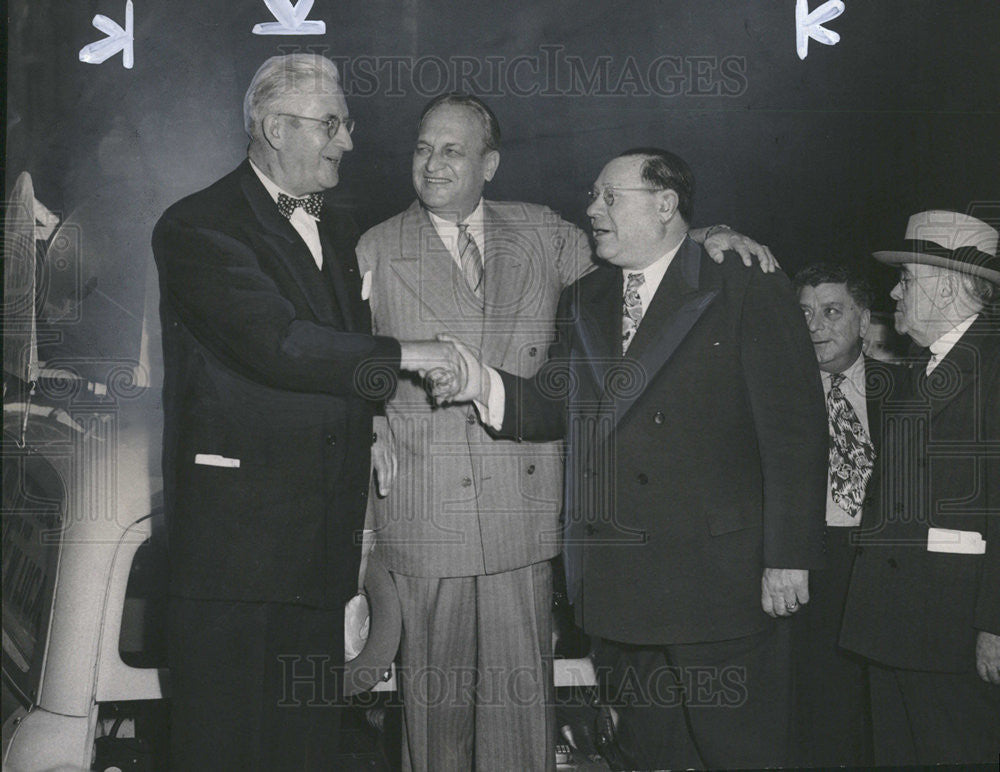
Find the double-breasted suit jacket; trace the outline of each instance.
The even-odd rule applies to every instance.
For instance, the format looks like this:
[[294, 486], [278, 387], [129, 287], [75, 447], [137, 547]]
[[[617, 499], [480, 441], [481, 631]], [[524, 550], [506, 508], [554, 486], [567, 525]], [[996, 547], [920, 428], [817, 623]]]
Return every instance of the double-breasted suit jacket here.
[[564, 292], [560, 302], [558, 335], [549, 361], [531, 381], [501, 372], [506, 392], [502, 435], [537, 440], [567, 435], [565, 551], [569, 583], [579, 620], [587, 632], [625, 643], [664, 644], [725, 640], [766, 629], [770, 619], [761, 610], [761, 574], [764, 567], [809, 569], [821, 564], [827, 460], [827, 429], [822, 390], [809, 337], [785, 276], [747, 270], [734, 259], [716, 266], [692, 240], [686, 239], [669, 266], [625, 356], [621, 354], [622, 270], [603, 265]]
[[171, 593], [193, 599], [283, 602], [338, 609], [356, 590], [360, 551], [354, 534], [363, 527], [370, 470], [371, 420], [378, 401], [390, 395], [399, 361], [398, 342], [372, 336], [354, 253], [357, 232], [349, 218], [324, 205], [319, 224], [325, 263], [321, 272], [300, 236], [282, 215], [247, 161], [230, 174], [169, 208], [154, 229], [153, 246], [160, 279], [165, 372], [164, 487], [170, 544]]
[[[513, 570], [549, 559], [558, 552], [563, 464], [561, 442], [527, 445], [495, 439], [482, 429], [472, 405], [433, 406], [419, 379], [402, 380], [386, 411], [399, 458], [399, 474], [390, 496], [374, 502], [379, 554], [392, 571], [413, 576], [432, 577], [476, 576]], [[361, 272], [372, 272], [371, 306], [377, 333], [405, 339], [432, 339], [439, 333], [449, 333], [478, 351], [487, 363], [529, 377], [543, 362], [553, 335], [553, 320], [560, 292], [592, 266], [590, 246], [582, 232], [545, 207], [525, 203], [484, 201], [484, 304], [478, 304], [456, 263], [419, 202], [365, 233], [357, 246]]]

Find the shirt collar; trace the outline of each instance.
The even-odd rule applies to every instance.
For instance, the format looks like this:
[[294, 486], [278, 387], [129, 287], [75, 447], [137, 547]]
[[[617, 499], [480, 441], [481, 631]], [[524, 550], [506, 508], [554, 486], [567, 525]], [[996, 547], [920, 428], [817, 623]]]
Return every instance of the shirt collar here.
[[[483, 200], [481, 197], [474, 210], [463, 222], [469, 226], [468, 229], [471, 234], [478, 236], [482, 235], [483, 231], [483, 222], [484, 218], [483, 209]], [[445, 233], [457, 235], [458, 229], [458, 224], [438, 216], [427, 208], [427, 212], [432, 223], [439, 234]]]
[[644, 277], [644, 286], [650, 298], [654, 295], [665, 273], [684, 241], [683, 238], [675, 247], [665, 253], [654, 262], [642, 270], [628, 269], [622, 269], [625, 277], [629, 274], [638, 273], [642, 273]]
[[248, 159], [251, 167], [263, 185], [274, 202], [277, 203], [279, 194], [283, 194], [292, 198], [299, 198], [292, 195], [280, 187], [272, 180], [250, 159]]
[[978, 313], [969, 317], [941, 336], [929, 345], [929, 349], [934, 358], [939, 360], [947, 354], [975, 321], [979, 315]]
[[[844, 375], [845, 382], [850, 382], [854, 389], [861, 394], [865, 393], [865, 373], [864, 358], [863, 354], [859, 354], [856, 360], [850, 366], [839, 374]], [[827, 391], [829, 390], [831, 378], [833, 374], [822, 370], [823, 382]]]

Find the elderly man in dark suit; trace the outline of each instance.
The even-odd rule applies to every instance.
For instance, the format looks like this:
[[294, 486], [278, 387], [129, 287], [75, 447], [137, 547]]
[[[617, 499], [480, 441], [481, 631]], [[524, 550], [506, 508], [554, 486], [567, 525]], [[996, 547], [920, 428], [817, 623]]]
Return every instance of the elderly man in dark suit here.
[[[434, 406], [419, 386], [403, 382], [387, 407], [388, 429], [378, 435], [391, 437], [399, 459], [399, 475], [387, 498], [375, 502], [377, 552], [393, 573], [402, 606], [401, 680], [404, 704], [404, 767], [417, 770], [544, 769], [555, 764], [551, 653], [551, 558], [558, 552], [563, 464], [560, 443], [520, 444], [486, 434], [469, 405]], [[475, 96], [448, 94], [432, 99], [421, 115], [411, 171], [418, 199], [408, 209], [363, 234], [357, 249], [361, 271], [370, 272], [373, 321], [377, 332], [408, 340], [446, 332], [480, 349], [485, 361], [521, 376], [532, 376], [544, 361], [560, 292], [592, 268], [592, 250], [583, 233], [546, 207], [529, 203], [485, 200], [482, 193], [500, 164], [500, 127], [491, 109]], [[720, 225], [694, 233], [721, 261], [723, 248], [751, 249], [769, 266], [770, 252]]]
[[1000, 390], [1000, 320], [996, 305], [1000, 275], [996, 230], [979, 219], [951, 211], [928, 211], [910, 217], [904, 243], [894, 250], [874, 253], [878, 261], [901, 266], [900, 280], [891, 294], [896, 301], [896, 329], [930, 351], [914, 366], [905, 404], [889, 413], [883, 408], [884, 443], [874, 506], [865, 507], [841, 634], [841, 645], [869, 659], [875, 758], [877, 764], [996, 763], [1000, 749]]
[[338, 184], [340, 159], [352, 148], [352, 124], [333, 63], [323, 57], [299, 54], [268, 59], [255, 75], [243, 103], [250, 158], [221, 180], [170, 207], [154, 229], [153, 245], [160, 281], [165, 374], [164, 487], [170, 551], [170, 629], [172, 769], [327, 769], [337, 744], [345, 601], [356, 591], [360, 554], [356, 537], [362, 526], [369, 484], [372, 417], [378, 405], [393, 392], [397, 368], [425, 370], [445, 361], [449, 350], [438, 342], [400, 345], [394, 338], [372, 336], [354, 251], [357, 234], [351, 220], [323, 203], [322, 192]]
[[595, 661], [620, 712], [619, 744], [635, 768], [748, 767], [786, 764], [791, 663], [785, 617], [808, 601], [808, 570], [820, 565], [827, 447], [822, 391], [805, 325], [785, 277], [744, 270], [731, 260], [716, 266], [688, 236], [694, 180], [685, 162], [665, 150], [641, 147], [611, 160], [598, 177], [588, 211], [602, 265], [563, 292], [557, 314], [557, 334], [550, 359], [531, 380], [476, 365], [467, 347], [470, 383], [452, 399], [477, 398], [483, 420], [505, 437], [543, 441], [567, 436], [567, 470], [564, 499], [565, 549], [569, 588], [583, 629], [601, 640]]
[[814, 347], [826, 395], [830, 442], [830, 464], [826, 502], [826, 567], [810, 576], [810, 603], [794, 620], [792, 638], [795, 685], [796, 763], [806, 766], [862, 766], [872, 764], [867, 671], [863, 658], [838, 646], [839, 633], [855, 550], [850, 538], [858, 531], [863, 507], [874, 500], [868, 494], [882, 442], [881, 406], [899, 399], [908, 370], [862, 356], [863, 341], [869, 329], [874, 292], [868, 281], [843, 264], [815, 263], [799, 271], [793, 279]]

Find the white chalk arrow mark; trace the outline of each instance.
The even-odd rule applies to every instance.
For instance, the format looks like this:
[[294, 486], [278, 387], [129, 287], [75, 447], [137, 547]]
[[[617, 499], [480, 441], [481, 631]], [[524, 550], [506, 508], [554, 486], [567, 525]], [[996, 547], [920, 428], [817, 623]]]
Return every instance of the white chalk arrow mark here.
[[825, 29], [822, 25], [840, 16], [845, 11], [845, 4], [840, 0], [828, 0], [810, 13], [808, 7], [808, 0], [796, 0], [796, 47], [798, 56], [802, 61], [808, 56], [809, 37], [824, 45], [834, 45], [840, 41], [840, 35], [832, 30]]
[[320, 35], [325, 34], [325, 22], [306, 19], [313, 6], [313, 0], [300, 0], [293, 6], [290, 0], [263, 0], [265, 4], [277, 21], [256, 24], [252, 30], [252, 34], [263, 35]]
[[132, 0], [127, 0], [125, 7], [125, 25], [124, 29], [111, 19], [101, 14], [95, 15], [92, 20], [92, 25], [108, 37], [101, 40], [88, 44], [79, 51], [79, 61], [99, 65], [121, 50], [123, 65], [126, 69], [131, 69], [134, 63], [133, 54], [133, 5]]

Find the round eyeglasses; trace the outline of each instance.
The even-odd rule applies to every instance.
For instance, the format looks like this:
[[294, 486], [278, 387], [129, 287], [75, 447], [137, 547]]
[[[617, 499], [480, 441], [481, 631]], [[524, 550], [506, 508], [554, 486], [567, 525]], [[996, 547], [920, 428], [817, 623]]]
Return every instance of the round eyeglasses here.
[[276, 113], [276, 115], [296, 118], [302, 120], [306, 120], [324, 124], [329, 138], [332, 139], [337, 135], [341, 126], [345, 128], [348, 134], [352, 134], [355, 124], [355, 120], [349, 117], [342, 119], [336, 116], [326, 119], [316, 118], [294, 114], [284, 113]]
[[608, 208], [614, 205], [616, 192], [629, 191], [658, 192], [665, 189], [661, 188], [633, 187], [627, 187], [604, 184], [600, 191], [596, 188], [590, 188], [587, 193], [589, 204], [595, 202], [600, 195]]

